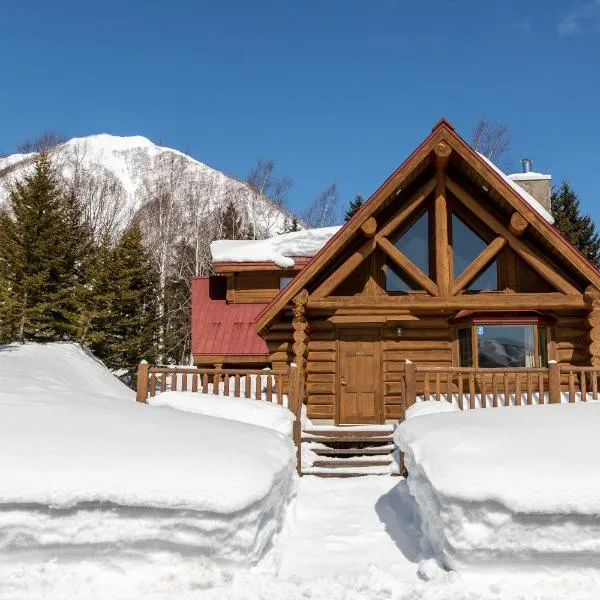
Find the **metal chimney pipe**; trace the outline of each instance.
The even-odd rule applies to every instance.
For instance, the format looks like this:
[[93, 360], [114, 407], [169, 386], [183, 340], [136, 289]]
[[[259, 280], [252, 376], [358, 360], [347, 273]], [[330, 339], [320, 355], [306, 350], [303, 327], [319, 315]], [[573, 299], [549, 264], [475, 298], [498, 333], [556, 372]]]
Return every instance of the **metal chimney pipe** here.
[[524, 158], [521, 160], [522, 166], [522, 172], [524, 173], [528, 173], [532, 171], [532, 160], [528, 158]]

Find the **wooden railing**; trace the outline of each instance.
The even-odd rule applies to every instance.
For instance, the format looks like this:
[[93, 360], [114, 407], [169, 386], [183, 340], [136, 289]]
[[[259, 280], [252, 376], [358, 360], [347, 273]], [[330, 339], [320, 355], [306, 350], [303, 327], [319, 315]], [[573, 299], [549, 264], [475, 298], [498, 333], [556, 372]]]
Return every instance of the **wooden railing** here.
[[599, 399], [599, 387], [600, 367], [586, 367], [563, 365], [551, 362], [548, 368], [487, 368], [439, 367], [407, 363], [405, 367], [403, 388], [406, 408], [421, 399], [448, 400], [464, 410], [469, 409], [567, 402], [584, 402]]
[[289, 371], [261, 370], [221, 369], [209, 369], [190, 367], [153, 366], [141, 362], [138, 368], [136, 400], [140, 402], [146, 402], [148, 397], [154, 397], [157, 393], [169, 391], [191, 391], [238, 398], [258, 399], [285, 405], [288, 397], [283, 393], [284, 387], [284, 379], [289, 375]]
[[136, 397], [137, 402], [146, 403], [149, 397], [153, 397], [158, 393], [169, 391], [191, 391], [228, 397], [243, 398], [277, 403], [289, 409], [295, 417], [293, 425], [293, 439], [296, 449], [296, 471], [301, 474], [301, 418], [305, 392], [304, 377], [294, 365], [287, 370], [273, 370], [209, 369], [189, 367], [174, 367], [152, 366], [144, 362], [138, 365]]

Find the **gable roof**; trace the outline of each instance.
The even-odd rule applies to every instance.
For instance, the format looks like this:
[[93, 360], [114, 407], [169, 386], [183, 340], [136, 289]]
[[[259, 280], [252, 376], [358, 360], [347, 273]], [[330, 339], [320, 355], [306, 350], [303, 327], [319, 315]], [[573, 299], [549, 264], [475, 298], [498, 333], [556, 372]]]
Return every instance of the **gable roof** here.
[[261, 311], [256, 320], [256, 329], [260, 332], [272, 322], [283, 308], [289, 303], [354, 236], [369, 217], [373, 215], [391, 195], [398, 191], [406, 179], [422, 165], [431, 154], [438, 143], [444, 142], [503, 199], [511, 205], [513, 209], [523, 216], [529, 225], [544, 236], [557, 252], [565, 257], [585, 280], [600, 288], [600, 272], [569, 242], [550, 224], [553, 220], [550, 214], [540, 214], [539, 205], [532, 197], [533, 203], [526, 198], [520, 189], [489, 161], [479, 154], [457, 134], [454, 127], [443, 117], [433, 128], [430, 134], [384, 182], [355, 214], [329, 241], [313, 258], [293, 281], [285, 288]]

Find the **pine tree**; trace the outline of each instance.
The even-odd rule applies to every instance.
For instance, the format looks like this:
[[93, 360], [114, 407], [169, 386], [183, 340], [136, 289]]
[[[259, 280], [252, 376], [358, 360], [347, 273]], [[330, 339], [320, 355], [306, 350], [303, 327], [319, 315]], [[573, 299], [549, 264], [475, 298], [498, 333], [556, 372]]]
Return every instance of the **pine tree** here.
[[347, 211], [346, 209], [345, 220], [347, 223], [357, 211], [361, 208], [365, 201], [364, 197], [360, 194], [357, 194], [354, 199], [350, 201]]
[[157, 354], [158, 311], [157, 300], [157, 270], [143, 244], [139, 225], [135, 224], [126, 230], [114, 248], [104, 246], [102, 250], [102, 263], [96, 272], [94, 289], [96, 294], [97, 311], [92, 320], [88, 338], [91, 349], [113, 369], [126, 369], [132, 371], [140, 359], [144, 358], [150, 362], [155, 362]]
[[553, 191], [551, 199], [552, 214], [555, 220], [554, 226], [595, 266], [600, 267], [600, 239], [593, 220], [589, 215], [581, 213], [579, 199], [567, 181], [563, 181], [558, 189]]
[[80, 259], [77, 252], [81, 232], [74, 224], [73, 208], [64, 198], [54, 173], [50, 155], [46, 152], [41, 152], [36, 157], [32, 172], [9, 188], [10, 206], [13, 218], [4, 213], [0, 219], [0, 260], [8, 285], [11, 302], [10, 319], [11, 327], [16, 330], [15, 338], [20, 341], [50, 341], [76, 338], [77, 307], [76, 302], [77, 277], [76, 272]]
[[300, 229], [297, 217], [294, 215], [289, 221], [287, 217], [284, 218], [284, 223], [282, 229], [278, 231], [278, 234], [282, 234], [294, 232], [299, 231]]
[[222, 239], [234, 240], [249, 239], [249, 233], [243, 225], [242, 217], [234, 203], [230, 201], [226, 205], [222, 215], [222, 229], [221, 233]]

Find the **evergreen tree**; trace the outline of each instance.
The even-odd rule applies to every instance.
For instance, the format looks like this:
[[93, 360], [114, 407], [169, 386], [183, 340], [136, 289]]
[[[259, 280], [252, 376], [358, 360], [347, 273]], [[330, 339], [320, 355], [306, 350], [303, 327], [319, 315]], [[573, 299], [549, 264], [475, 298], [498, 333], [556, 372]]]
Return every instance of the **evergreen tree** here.
[[299, 231], [300, 229], [297, 217], [294, 215], [289, 221], [287, 217], [284, 218], [284, 223], [282, 229], [278, 231], [278, 234], [282, 234]]
[[345, 220], [347, 223], [360, 208], [361, 208], [365, 201], [364, 197], [360, 194], [357, 194], [354, 199], [350, 202], [345, 215]]
[[50, 155], [46, 152], [41, 152], [36, 157], [32, 172], [10, 187], [10, 207], [14, 219], [5, 213], [0, 218], [0, 261], [4, 275], [7, 280], [10, 299], [10, 325], [16, 332], [15, 338], [21, 341], [51, 341], [63, 339], [76, 339], [78, 314], [77, 295], [78, 276], [76, 272], [81, 263], [77, 251], [82, 233], [75, 224], [76, 215], [73, 205], [64, 198], [54, 173]]
[[567, 181], [563, 181], [558, 189], [553, 190], [551, 201], [552, 214], [555, 220], [554, 226], [595, 266], [600, 267], [600, 239], [593, 220], [589, 215], [581, 214], [579, 199]]
[[235, 205], [233, 201], [227, 203], [222, 214], [222, 229], [221, 233], [222, 239], [235, 240], [246, 239], [250, 239], [249, 233], [243, 225], [242, 217]]
[[133, 370], [141, 358], [154, 362], [157, 356], [158, 308], [157, 304], [158, 292], [157, 270], [142, 242], [142, 236], [139, 225], [135, 224], [126, 230], [114, 248], [103, 246], [101, 264], [96, 273], [94, 286], [97, 310], [91, 323], [89, 338], [89, 344], [94, 353], [106, 362], [110, 368]]

